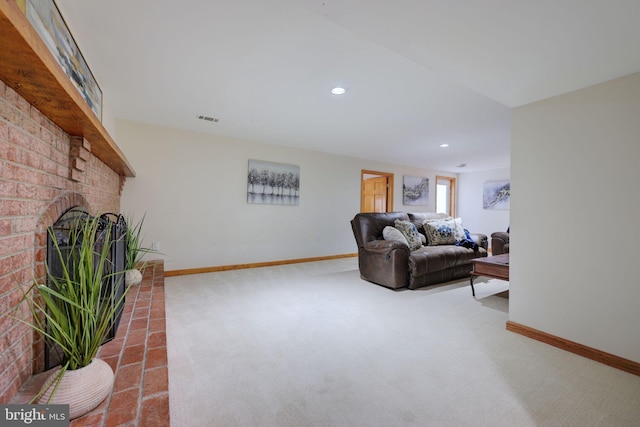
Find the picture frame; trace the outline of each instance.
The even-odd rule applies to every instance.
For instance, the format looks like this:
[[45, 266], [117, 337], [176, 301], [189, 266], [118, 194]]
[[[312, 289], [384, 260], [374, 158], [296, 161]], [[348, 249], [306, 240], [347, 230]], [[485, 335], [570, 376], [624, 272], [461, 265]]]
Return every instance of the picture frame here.
[[87, 104], [101, 122], [102, 120], [102, 92], [66, 24], [57, 6], [53, 0], [26, 0], [25, 11], [26, 17], [83, 98]]
[[247, 185], [247, 203], [252, 204], [293, 205], [298, 205], [300, 197], [300, 167], [296, 165], [257, 160], [249, 160], [248, 164]]
[[413, 206], [427, 206], [429, 201], [429, 178], [423, 177], [411, 176], [403, 176], [403, 204]]
[[498, 180], [494, 181], [488, 181], [483, 184], [483, 209], [490, 210], [506, 210], [510, 209], [510, 180]]

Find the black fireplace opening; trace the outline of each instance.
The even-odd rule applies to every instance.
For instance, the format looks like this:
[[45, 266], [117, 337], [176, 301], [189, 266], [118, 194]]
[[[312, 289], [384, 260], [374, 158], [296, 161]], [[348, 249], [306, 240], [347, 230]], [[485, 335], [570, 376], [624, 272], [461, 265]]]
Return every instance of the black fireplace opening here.
[[[107, 213], [99, 216], [96, 234], [94, 251], [99, 253], [104, 249], [104, 245], [110, 243], [101, 291], [104, 299], [111, 299], [111, 304], [118, 305], [111, 320], [109, 329], [103, 343], [112, 340], [116, 335], [124, 307], [126, 246], [126, 237], [127, 223], [122, 215]], [[70, 240], [71, 233], [81, 230], [85, 222], [96, 219], [80, 208], [72, 208], [65, 212], [47, 231], [47, 267], [49, 272], [47, 279], [47, 285], [51, 287], [55, 286], [49, 276], [57, 278], [62, 277], [63, 266], [69, 269], [73, 269], [72, 255], [73, 251], [78, 251], [78, 247], [72, 247]], [[60, 349], [44, 337], [44, 369], [48, 370], [62, 363], [63, 359]], [[52, 236], [54, 236], [60, 250], [56, 249]]]

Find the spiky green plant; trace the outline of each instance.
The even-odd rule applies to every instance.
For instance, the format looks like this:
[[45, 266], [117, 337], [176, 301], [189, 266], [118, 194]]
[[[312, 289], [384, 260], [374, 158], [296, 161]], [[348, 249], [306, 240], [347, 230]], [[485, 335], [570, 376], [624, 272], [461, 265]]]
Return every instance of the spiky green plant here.
[[[68, 246], [62, 246], [53, 230], [49, 229], [54, 251], [61, 261], [62, 274], [54, 274], [46, 264], [47, 277], [51, 285], [35, 281], [23, 294], [32, 315], [31, 327], [44, 337], [47, 342], [58, 346], [62, 356], [62, 366], [55, 378], [59, 382], [67, 369], [74, 370], [89, 365], [96, 356], [100, 347], [105, 340], [112, 325], [112, 320], [120, 309], [127, 292], [116, 298], [117, 286], [113, 286], [110, 294], [102, 284], [115, 273], [111, 271], [108, 255], [113, 242], [110, 233], [110, 227], [101, 230], [99, 217], [86, 217], [74, 219], [70, 229]], [[100, 244], [96, 246], [100, 234]]]
[[156, 253], [157, 251], [142, 246], [143, 239], [142, 228], [145, 217], [144, 215], [135, 225], [131, 226], [133, 223], [133, 217], [127, 217], [126, 219], [127, 227], [125, 236], [126, 242], [126, 256], [125, 269], [130, 270], [135, 269], [137, 265], [141, 262], [144, 255], [148, 253]]

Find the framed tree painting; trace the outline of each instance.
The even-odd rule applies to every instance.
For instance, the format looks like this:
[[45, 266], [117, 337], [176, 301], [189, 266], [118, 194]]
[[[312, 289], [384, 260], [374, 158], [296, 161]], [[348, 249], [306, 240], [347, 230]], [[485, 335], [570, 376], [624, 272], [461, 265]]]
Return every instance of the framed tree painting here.
[[249, 160], [247, 182], [247, 203], [253, 204], [299, 205], [299, 193], [300, 187], [300, 167], [296, 165], [278, 163], [256, 160]]

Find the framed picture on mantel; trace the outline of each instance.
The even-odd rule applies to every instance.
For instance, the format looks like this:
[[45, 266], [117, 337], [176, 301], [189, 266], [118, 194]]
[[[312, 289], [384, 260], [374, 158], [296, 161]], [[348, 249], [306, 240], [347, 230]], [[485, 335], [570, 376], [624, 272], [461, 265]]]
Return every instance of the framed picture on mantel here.
[[28, 20], [79, 92], [99, 120], [102, 121], [102, 92], [97, 83], [69, 30], [56, 5], [53, 0], [26, 0], [25, 14]]

